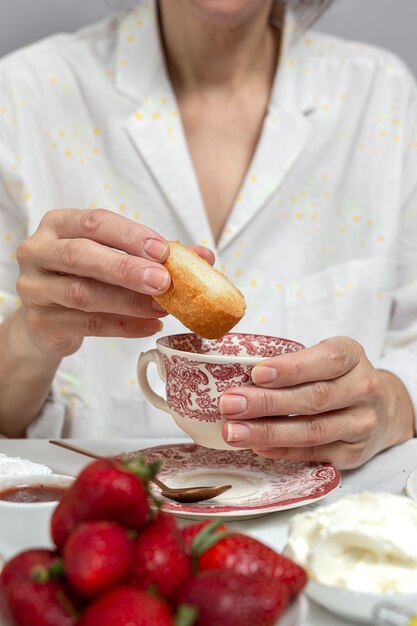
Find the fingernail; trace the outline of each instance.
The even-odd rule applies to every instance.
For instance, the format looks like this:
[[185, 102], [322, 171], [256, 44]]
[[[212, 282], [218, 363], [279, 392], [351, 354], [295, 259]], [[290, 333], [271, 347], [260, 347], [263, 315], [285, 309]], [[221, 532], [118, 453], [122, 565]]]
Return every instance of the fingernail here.
[[263, 384], [273, 382], [276, 378], [276, 371], [274, 368], [267, 366], [257, 366], [253, 368], [251, 375], [252, 381], [256, 384]]
[[226, 434], [228, 442], [241, 442], [245, 441], [249, 438], [250, 434], [250, 427], [244, 424], [238, 423], [226, 423]]
[[160, 261], [165, 258], [168, 250], [168, 244], [163, 241], [155, 239], [148, 239], [144, 242], [143, 247], [145, 252], [156, 261]]
[[166, 309], [161, 306], [155, 299], [152, 299], [152, 303], [151, 304], [153, 309], [158, 312], [163, 313], [167, 313]]
[[248, 405], [247, 399], [243, 396], [232, 394], [234, 395], [225, 395], [220, 398], [219, 405], [220, 412], [222, 415], [227, 414], [231, 414], [242, 413], [247, 409]]
[[144, 270], [144, 280], [147, 286], [153, 289], [162, 290], [169, 284], [170, 278], [169, 274], [166, 270], [162, 269], [152, 268], [148, 268]]

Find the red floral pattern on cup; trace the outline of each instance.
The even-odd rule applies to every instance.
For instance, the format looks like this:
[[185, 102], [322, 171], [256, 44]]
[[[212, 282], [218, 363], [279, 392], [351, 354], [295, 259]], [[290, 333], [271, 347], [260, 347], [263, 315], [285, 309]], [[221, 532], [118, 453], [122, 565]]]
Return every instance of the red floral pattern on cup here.
[[[225, 390], [251, 384], [251, 371], [254, 366], [253, 359], [267, 358], [302, 349], [302, 345], [296, 342], [281, 338], [249, 334], [231, 333], [218, 340], [207, 340], [190, 333], [165, 337], [158, 340], [166, 372], [166, 385], [167, 401], [171, 409], [181, 416], [207, 422], [215, 422], [222, 419], [218, 409], [218, 398]], [[194, 360], [191, 355], [205, 356], [208, 360]], [[223, 357], [223, 363], [215, 362], [218, 356]], [[170, 355], [170, 349], [176, 352]]]
[[239, 363], [229, 364], [216, 364], [189, 360], [189, 358], [175, 355], [170, 357], [164, 354], [162, 356], [166, 371], [166, 387], [167, 401], [171, 409], [182, 416], [196, 419], [200, 421], [213, 422], [220, 420], [221, 416], [218, 410], [218, 395], [228, 388], [250, 383], [250, 373], [253, 367], [252, 365], [243, 366]]
[[246, 357], [256, 357], [267, 358], [288, 352], [293, 352], [301, 349], [305, 346], [297, 342], [278, 337], [239, 333], [229, 333], [222, 338], [217, 340], [208, 340], [191, 333], [185, 333], [185, 334], [173, 335], [158, 339], [158, 344], [162, 346], [170, 349], [189, 353]]

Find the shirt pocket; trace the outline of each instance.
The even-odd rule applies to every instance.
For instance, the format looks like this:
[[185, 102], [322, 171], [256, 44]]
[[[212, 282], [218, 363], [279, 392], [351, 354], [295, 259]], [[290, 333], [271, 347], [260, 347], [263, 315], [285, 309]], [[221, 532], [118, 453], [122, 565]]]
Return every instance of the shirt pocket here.
[[383, 351], [385, 335], [388, 327], [392, 304], [392, 294], [395, 280], [394, 259], [388, 258], [374, 258], [347, 262], [335, 265], [320, 272], [285, 284], [285, 295], [286, 324], [289, 336], [307, 345], [313, 345], [325, 338], [341, 335], [352, 337], [364, 346], [369, 358], [377, 358]]

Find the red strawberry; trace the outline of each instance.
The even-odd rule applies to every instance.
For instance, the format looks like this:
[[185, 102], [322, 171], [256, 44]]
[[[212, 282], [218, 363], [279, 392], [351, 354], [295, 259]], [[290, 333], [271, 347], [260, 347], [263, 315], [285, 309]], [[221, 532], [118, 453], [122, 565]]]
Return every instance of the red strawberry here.
[[4, 587], [0, 583], [0, 624], [8, 624], [12, 623], [12, 619], [6, 597], [6, 591]]
[[59, 558], [57, 552], [46, 549], [31, 549], [20, 553], [7, 562], [0, 574], [0, 583], [6, 588], [16, 582], [20, 582], [30, 580], [38, 573], [42, 571], [49, 570]]
[[62, 585], [58, 582], [54, 582], [40, 583], [32, 581], [20, 581], [10, 585], [7, 591], [7, 596], [9, 609], [14, 621], [17, 626], [74, 626], [77, 622], [77, 614]]
[[140, 588], [148, 588], [154, 585], [163, 596], [169, 597], [191, 574], [191, 557], [185, 554], [179, 529], [176, 526], [175, 518], [167, 513], [159, 512], [154, 520], [143, 529], [135, 543], [135, 579]]
[[151, 595], [145, 591], [131, 587], [119, 587], [109, 591], [94, 601], [88, 606], [78, 622], [78, 626], [175, 626], [171, 611], [167, 604], [161, 599]]
[[273, 626], [281, 615], [288, 603], [288, 591], [286, 586], [273, 579], [269, 579], [256, 575], [245, 575], [226, 570], [199, 572], [195, 577], [188, 579], [175, 596], [175, 603], [191, 605], [198, 609], [198, 617], [194, 626]]
[[149, 510], [147, 488], [147, 483], [151, 475], [155, 473], [156, 467], [145, 465], [139, 458], [135, 461], [129, 461], [123, 462], [116, 459], [106, 459], [98, 460], [88, 465], [79, 475], [76, 480], [61, 500], [54, 512], [51, 523], [51, 531], [52, 537], [57, 547], [61, 548], [71, 532], [81, 523], [90, 520], [102, 520], [115, 521], [128, 528], [139, 529], [146, 520]]
[[84, 523], [75, 529], [64, 545], [63, 552], [64, 569], [68, 582], [76, 591], [85, 596], [93, 596], [106, 590], [112, 586], [125, 582], [133, 572], [133, 544], [128, 538], [126, 529], [113, 522], [93, 522]]
[[[196, 537], [200, 534], [203, 529], [208, 527], [210, 524], [214, 524], [212, 520], [206, 520], [199, 522], [185, 526], [180, 530], [182, 537], [185, 553], [191, 555], [192, 553], [192, 545]], [[222, 523], [217, 529], [217, 533], [222, 533], [226, 531], [226, 526]]]
[[246, 575], [261, 575], [267, 578], [272, 577], [287, 585], [291, 598], [296, 595], [306, 586], [307, 578], [305, 570], [300, 566], [256, 539], [243, 534], [235, 533], [219, 539], [204, 551], [204, 546], [200, 546], [198, 564], [199, 571], [211, 570], [228, 569], [234, 572]]

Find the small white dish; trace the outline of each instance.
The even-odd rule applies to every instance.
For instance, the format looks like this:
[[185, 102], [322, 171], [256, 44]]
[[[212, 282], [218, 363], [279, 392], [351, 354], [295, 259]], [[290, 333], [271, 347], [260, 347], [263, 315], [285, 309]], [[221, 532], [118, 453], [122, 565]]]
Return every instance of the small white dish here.
[[377, 624], [375, 612], [377, 606], [382, 603], [389, 601], [397, 605], [409, 608], [417, 608], [417, 590], [415, 594], [397, 594], [362, 592], [345, 589], [323, 584], [310, 580], [305, 590], [306, 595], [313, 601], [339, 617], [343, 619], [362, 624]]
[[162, 497], [159, 488], [152, 485], [152, 495], [162, 503], [162, 509], [178, 516], [190, 519], [220, 517], [224, 520], [245, 520], [270, 513], [307, 505], [322, 499], [339, 486], [341, 478], [338, 470], [329, 464], [267, 459], [254, 454], [251, 450], [222, 450], [205, 448], [196, 444], [170, 444], [140, 450], [148, 462], [159, 460], [162, 464], [158, 477], [171, 486], [181, 487], [217, 484], [231, 484], [232, 488], [216, 498], [206, 502], [194, 503], [177, 503]]
[[[40, 502], [26, 502], [28, 503], [9, 501], [0, 499], [0, 561], [7, 561], [19, 552], [29, 548], [48, 548], [53, 546], [50, 534], [50, 519], [58, 501]], [[50, 473], [52, 474], [36, 474], [24, 476], [15, 476], [0, 479], [0, 493], [8, 490], [25, 486], [37, 486], [42, 485], [68, 488], [75, 481], [73, 477]]]
[[408, 497], [417, 502], [417, 468], [412, 471], [407, 480], [405, 486], [405, 491]]

